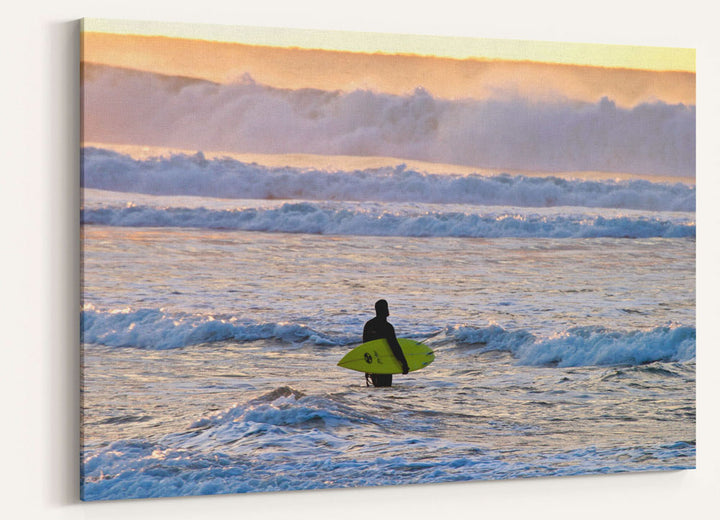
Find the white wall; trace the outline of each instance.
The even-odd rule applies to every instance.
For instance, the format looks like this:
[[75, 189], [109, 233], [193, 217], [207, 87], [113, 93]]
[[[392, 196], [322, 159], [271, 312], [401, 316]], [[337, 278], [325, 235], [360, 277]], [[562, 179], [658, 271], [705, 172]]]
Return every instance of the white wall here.
[[[0, 514], [5, 518], [260, 518], [267, 519], [367, 518], [379, 514], [417, 519], [454, 518], [716, 518], [720, 491], [719, 386], [715, 371], [720, 367], [718, 313], [720, 236], [718, 139], [720, 51], [716, 9], [707, 0], [606, 0], [598, 3], [573, 0], [501, 0], [494, 2], [444, 0], [435, 2], [365, 0], [351, 3], [328, 0], [209, 0], [191, 2], [184, 0], [28, 0], [4, 5], [1, 29], [3, 70], [0, 150], [1, 274], [0, 325], [2, 420], [0, 427]], [[77, 318], [78, 293], [77, 96], [77, 19], [84, 16], [325, 29], [695, 47], [698, 55], [698, 470], [684, 472], [382, 488], [84, 504], [78, 503], [78, 401], [79, 369]]]

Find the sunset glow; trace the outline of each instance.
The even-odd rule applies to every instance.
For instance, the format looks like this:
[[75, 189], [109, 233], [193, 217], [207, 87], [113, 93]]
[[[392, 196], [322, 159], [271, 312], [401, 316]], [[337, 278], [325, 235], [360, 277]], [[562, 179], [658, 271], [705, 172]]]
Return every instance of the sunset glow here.
[[493, 60], [532, 61], [581, 65], [652, 70], [695, 72], [695, 49], [595, 44], [583, 43], [467, 38], [459, 37], [328, 31], [174, 23], [160, 22], [84, 19], [84, 31], [125, 35], [164, 36], [172, 38], [243, 44], [259, 46], [286, 47], [366, 53], [408, 54], [459, 59], [473, 58]]
[[116, 21], [85, 20], [81, 37], [81, 210], [82, 264], [83, 428], [82, 498], [88, 500], [262, 492], [691, 469], [695, 467], [695, 370], [696, 122], [694, 50]]
[[[601, 172], [642, 175], [694, 177], [694, 140], [695, 81], [693, 50], [625, 46], [474, 39], [95, 20], [84, 20], [82, 38], [86, 141], [128, 145], [163, 146], [212, 152], [383, 157], [510, 171]], [[640, 135], [649, 127], [656, 129], [649, 141]]]

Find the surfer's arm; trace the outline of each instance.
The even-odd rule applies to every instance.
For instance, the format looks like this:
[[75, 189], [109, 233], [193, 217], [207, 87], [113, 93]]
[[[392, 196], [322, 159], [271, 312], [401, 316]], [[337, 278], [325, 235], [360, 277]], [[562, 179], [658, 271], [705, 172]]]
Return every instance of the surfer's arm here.
[[374, 329], [373, 323], [372, 319], [365, 324], [363, 331], [363, 343], [370, 341], [377, 338], [377, 333]]
[[401, 365], [403, 370], [403, 374], [408, 374], [409, 368], [406, 359], [397, 339], [395, 334], [394, 327], [388, 323], [387, 334], [386, 338], [389, 345], [394, 355]]

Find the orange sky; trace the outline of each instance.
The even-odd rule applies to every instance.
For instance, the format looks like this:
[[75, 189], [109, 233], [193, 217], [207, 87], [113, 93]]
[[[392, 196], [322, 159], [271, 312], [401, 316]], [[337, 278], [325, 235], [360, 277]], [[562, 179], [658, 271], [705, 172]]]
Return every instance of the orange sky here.
[[606, 95], [622, 106], [633, 106], [641, 102], [661, 100], [667, 103], [695, 105], [695, 72], [659, 71], [502, 60], [460, 59], [411, 55], [398, 55], [275, 47], [163, 37], [83, 32], [83, 60], [89, 63], [99, 63], [167, 74], [202, 78], [221, 83], [237, 81], [248, 72], [256, 82], [282, 88], [316, 88], [326, 90], [367, 88], [390, 93], [405, 94], [420, 86], [439, 97], [452, 98], [520, 97], [540, 101], [550, 101], [556, 98], [595, 102]]

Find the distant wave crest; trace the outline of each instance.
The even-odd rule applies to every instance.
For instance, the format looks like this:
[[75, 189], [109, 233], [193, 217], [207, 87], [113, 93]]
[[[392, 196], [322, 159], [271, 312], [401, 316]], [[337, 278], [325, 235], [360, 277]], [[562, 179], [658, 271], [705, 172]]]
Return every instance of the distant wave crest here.
[[252, 231], [338, 235], [391, 236], [413, 237], [531, 238], [597, 238], [601, 237], [624, 238], [691, 238], [695, 236], [695, 221], [679, 218], [673, 220], [642, 216], [623, 216], [611, 217], [580, 215], [548, 215], [506, 211], [474, 212], [432, 212], [408, 209], [392, 212], [378, 208], [367, 209], [344, 205], [338, 206], [303, 202], [284, 204], [277, 208], [219, 209], [195, 208], [161, 208], [146, 206], [87, 208], [82, 211], [82, 223], [134, 227], [180, 227]]
[[658, 211], [695, 211], [695, 186], [679, 183], [655, 183], [641, 180], [612, 181], [568, 180], [555, 177], [461, 175], [443, 175], [420, 172], [403, 166], [342, 171], [311, 170], [288, 167], [278, 168], [243, 162], [229, 158], [207, 159], [202, 153], [140, 160], [112, 151], [90, 147], [83, 150], [83, 186], [87, 188], [158, 195], [192, 195], [236, 199], [273, 199], [448, 203], [526, 207], [544, 207], [567, 206], [632, 209]]
[[362, 89], [347, 91], [329, 91], [317, 89], [282, 89], [257, 83], [247, 76], [240, 82], [223, 85], [93, 65], [83, 84], [85, 114], [83, 131], [88, 140], [98, 142], [136, 143], [180, 148], [265, 153], [308, 153], [328, 155], [387, 156], [472, 166], [551, 171], [610, 171], [691, 177], [695, 175], [695, 107], [654, 102], [623, 109], [607, 97], [590, 104], [560, 98], [551, 102], [531, 102], [517, 96], [480, 100], [439, 98], [421, 87], [403, 96]]

